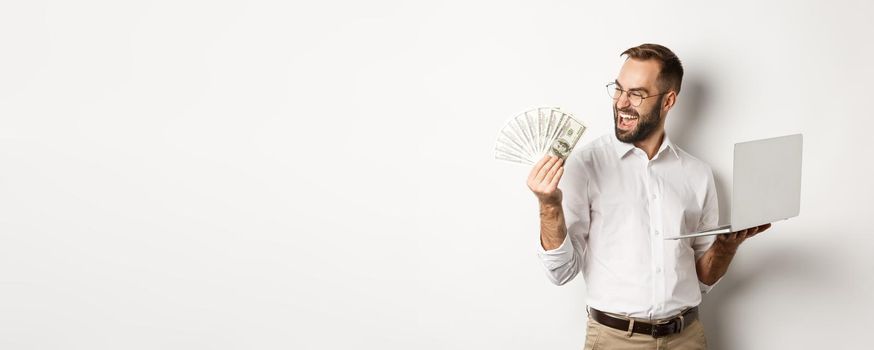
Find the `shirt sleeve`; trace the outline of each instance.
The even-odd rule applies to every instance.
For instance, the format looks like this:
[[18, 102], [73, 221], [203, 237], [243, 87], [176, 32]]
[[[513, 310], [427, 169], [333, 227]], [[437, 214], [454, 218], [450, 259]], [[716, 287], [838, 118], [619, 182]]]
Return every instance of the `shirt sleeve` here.
[[[708, 170], [708, 177], [701, 219], [697, 231], [701, 231], [716, 228], [719, 222], [719, 216], [718, 197], [713, 176], [712, 171]], [[693, 240], [692, 246], [695, 252], [695, 256], [696, 262], [712, 245], [716, 239], [716, 235], [695, 237]], [[723, 278], [721, 278], [712, 285], [707, 285], [699, 281], [699, 288], [702, 294], [709, 292]]]
[[588, 189], [589, 178], [580, 162], [570, 157], [565, 166], [565, 170], [558, 186], [563, 195], [562, 206], [567, 232], [565, 239], [558, 248], [551, 250], [544, 250], [538, 234], [538, 254], [541, 261], [551, 282], [557, 285], [563, 285], [573, 279], [582, 271], [583, 259], [587, 246], [586, 242], [588, 235], [590, 219]]

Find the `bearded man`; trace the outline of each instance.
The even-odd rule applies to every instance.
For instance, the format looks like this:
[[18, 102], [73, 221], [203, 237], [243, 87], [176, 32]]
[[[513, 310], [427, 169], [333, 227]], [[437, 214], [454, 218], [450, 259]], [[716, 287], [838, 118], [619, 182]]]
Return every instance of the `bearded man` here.
[[605, 86], [613, 103], [615, 131], [573, 151], [565, 163], [560, 158], [547, 156], [533, 167], [526, 183], [539, 200], [541, 221], [539, 255], [552, 282], [561, 286], [582, 273], [586, 281], [589, 316], [585, 349], [707, 349], [703, 327], [698, 318], [698, 307], [704, 294], [724, 276], [740, 244], [746, 239], [769, 228], [769, 224], [729, 234], [677, 240], [663, 240], [664, 235], [677, 235], [716, 227], [718, 223], [718, 203], [714, 180], [710, 166], [674, 145], [665, 133], [665, 122], [669, 111], [676, 105], [684, 71], [678, 57], [666, 47], [655, 44], [644, 44], [624, 51], [625, 60], [616, 79]]

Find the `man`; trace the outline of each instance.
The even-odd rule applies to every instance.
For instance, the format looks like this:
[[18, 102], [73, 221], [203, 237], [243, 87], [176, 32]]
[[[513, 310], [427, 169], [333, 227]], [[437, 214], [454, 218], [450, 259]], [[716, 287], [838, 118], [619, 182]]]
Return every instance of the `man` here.
[[586, 348], [627, 349], [706, 349], [706, 343], [697, 308], [701, 298], [725, 273], [740, 244], [745, 240], [769, 228], [770, 224], [729, 234], [677, 240], [663, 240], [663, 236], [691, 232], [716, 226], [718, 222], [718, 203], [712, 172], [707, 164], [693, 157], [673, 144], [664, 132], [665, 120], [678, 99], [683, 73], [681, 62], [672, 51], [662, 45], [644, 44], [622, 52], [626, 59], [615, 81], [607, 85], [613, 104], [615, 135], [606, 135], [573, 152], [564, 167], [561, 159], [547, 156], [533, 167], [527, 182], [541, 204], [540, 257], [552, 282], [561, 286], [582, 272], [586, 280], [589, 311]]

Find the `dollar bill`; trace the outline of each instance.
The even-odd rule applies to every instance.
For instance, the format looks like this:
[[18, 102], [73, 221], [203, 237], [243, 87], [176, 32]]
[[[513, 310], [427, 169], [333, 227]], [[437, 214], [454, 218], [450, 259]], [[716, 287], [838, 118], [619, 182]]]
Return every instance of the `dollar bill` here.
[[548, 154], [558, 157], [562, 159], [566, 159], [587, 128], [582, 124], [572, 118], [568, 117], [564, 121], [562, 125], [560, 126], [558, 136], [553, 142], [549, 149]]

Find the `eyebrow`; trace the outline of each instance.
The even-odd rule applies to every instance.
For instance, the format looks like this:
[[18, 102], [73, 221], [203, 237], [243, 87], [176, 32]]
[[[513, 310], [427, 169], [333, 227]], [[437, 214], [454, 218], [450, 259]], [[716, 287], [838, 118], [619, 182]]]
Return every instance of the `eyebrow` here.
[[[636, 88], [627, 89], [627, 91], [642, 91], [648, 94], [649, 94], [649, 91], [645, 88], [640, 87], [636, 87]], [[616, 79], [614, 81], [616, 85], [620, 87], [621, 89], [625, 89], [624, 88]]]

